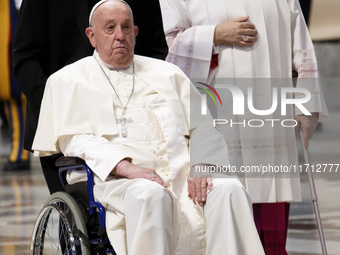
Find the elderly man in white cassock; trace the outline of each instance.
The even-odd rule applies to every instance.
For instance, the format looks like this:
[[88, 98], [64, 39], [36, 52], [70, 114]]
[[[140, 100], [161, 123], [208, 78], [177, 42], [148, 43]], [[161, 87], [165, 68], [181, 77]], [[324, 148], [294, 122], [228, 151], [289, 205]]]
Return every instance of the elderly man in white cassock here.
[[[226, 154], [227, 147], [219, 133], [213, 128], [211, 115], [201, 116], [198, 109], [190, 109], [196, 102], [200, 103], [200, 96], [189, 80], [178, 67], [163, 61], [134, 55], [135, 39], [138, 33], [138, 27], [134, 26], [132, 12], [125, 2], [114, 0], [104, 0], [95, 5], [90, 15], [90, 27], [85, 31], [95, 50], [93, 56], [84, 58], [60, 70], [49, 77], [44, 94], [38, 127], [33, 146], [36, 155], [45, 156], [61, 152], [66, 156], [82, 158], [95, 173], [95, 184], [94, 192], [96, 200], [102, 203], [106, 209], [106, 224], [108, 236], [117, 254], [122, 255], [129, 254], [166, 255], [180, 254], [184, 255], [255, 254], [264, 254], [252, 217], [251, 202], [247, 193], [237, 178], [189, 178], [189, 169], [204, 165], [227, 165]], [[77, 173], [68, 173], [68, 182], [75, 182], [83, 177]], [[189, 138], [191, 156], [189, 158]]]

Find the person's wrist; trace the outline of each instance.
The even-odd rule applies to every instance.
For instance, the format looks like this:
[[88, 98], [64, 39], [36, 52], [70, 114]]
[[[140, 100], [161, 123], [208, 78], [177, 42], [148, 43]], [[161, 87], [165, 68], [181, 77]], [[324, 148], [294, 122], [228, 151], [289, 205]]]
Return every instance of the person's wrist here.
[[132, 159], [126, 158], [122, 160], [118, 163], [117, 164], [112, 171], [111, 174], [118, 176], [128, 177], [126, 175], [126, 170], [131, 164], [131, 160]]
[[220, 44], [221, 44], [219, 36], [219, 26], [218, 24], [215, 28], [214, 33], [214, 38], [213, 40], [215, 46], [216, 44], [216, 46]]

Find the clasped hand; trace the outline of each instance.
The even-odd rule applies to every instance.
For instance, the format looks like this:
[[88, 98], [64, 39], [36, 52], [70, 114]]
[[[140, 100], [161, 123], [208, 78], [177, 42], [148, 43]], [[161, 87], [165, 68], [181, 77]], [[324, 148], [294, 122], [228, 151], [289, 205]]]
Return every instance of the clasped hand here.
[[[214, 45], [231, 45], [243, 47], [249, 47], [253, 45], [257, 40], [257, 31], [254, 24], [248, 21], [249, 16], [228, 20], [223, 22], [216, 26], [214, 34]], [[246, 40], [243, 39], [246, 38]]]

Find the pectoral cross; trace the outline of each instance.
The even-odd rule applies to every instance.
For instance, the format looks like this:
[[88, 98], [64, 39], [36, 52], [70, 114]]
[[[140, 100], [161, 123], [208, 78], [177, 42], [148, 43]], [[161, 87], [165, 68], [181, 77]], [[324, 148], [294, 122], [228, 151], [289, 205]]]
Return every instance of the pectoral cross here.
[[127, 136], [127, 128], [126, 126], [128, 122], [132, 122], [132, 118], [126, 118], [125, 116], [126, 112], [125, 108], [122, 112], [121, 118], [116, 120], [118, 121], [116, 122], [120, 123], [121, 127], [121, 134], [123, 138], [126, 138]]

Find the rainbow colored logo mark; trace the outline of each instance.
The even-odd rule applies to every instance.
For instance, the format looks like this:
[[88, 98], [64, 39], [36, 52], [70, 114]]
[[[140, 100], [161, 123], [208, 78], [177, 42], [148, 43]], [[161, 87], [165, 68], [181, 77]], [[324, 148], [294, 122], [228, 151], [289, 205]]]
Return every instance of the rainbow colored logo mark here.
[[[220, 97], [216, 90], [211, 86], [201, 82], [197, 82], [197, 83], [207, 87], [208, 88], [212, 91], [214, 92], [214, 93], [217, 97], [222, 107], [222, 102]], [[215, 106], [217, 106], [217, 103], [212, 93], [206, 89], [200, 87], [196, 87], [196, 88], [204, 91], [205, 92], [213, 99]]]
[[[214, 93], [218, 99], [220, 103], [221, 107], [222, 106], [222, 102], [220, 97], [216, 90], [211, 86], [201, 82], [197, 82], [197, 83], [207, 87], [208, 89], [207, 89], [195, 86], [197, 87], [196, 88], [205, 92], [211, 97], [214, 102], [215, 106], [217, 106], [217, 103], [215, 98], [213, 94], [208, 90], [209, 89]], [[207, 111], [207, 105], [206, 94], [202, 94], [202, 100], [201, 111], [202, 115], [206, 115]]]

